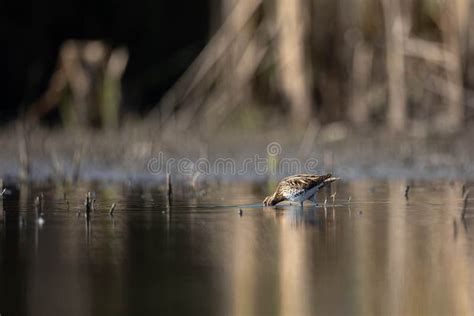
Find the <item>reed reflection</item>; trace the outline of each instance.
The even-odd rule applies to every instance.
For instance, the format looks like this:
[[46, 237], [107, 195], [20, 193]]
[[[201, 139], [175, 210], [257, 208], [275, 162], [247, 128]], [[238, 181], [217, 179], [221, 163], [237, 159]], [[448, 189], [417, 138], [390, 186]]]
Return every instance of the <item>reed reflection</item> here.
[[309, 302], [311, 302], [311, 292], [307, 288], [310, 284], [308, 278], [310, 275], [310, 270], [308, 266], [307, 247], [305, 235], [305, 225], [299, 225], [304, 218], [303, 209], [298, 206], [291, 206], [286, 212], [286, 217], [280, 217], [280, 225], [278, 234], [279, 246], [279, 257], [280, 301], [279, 303], [281, 315], [307, 315], [310, 313], [309, 308]]

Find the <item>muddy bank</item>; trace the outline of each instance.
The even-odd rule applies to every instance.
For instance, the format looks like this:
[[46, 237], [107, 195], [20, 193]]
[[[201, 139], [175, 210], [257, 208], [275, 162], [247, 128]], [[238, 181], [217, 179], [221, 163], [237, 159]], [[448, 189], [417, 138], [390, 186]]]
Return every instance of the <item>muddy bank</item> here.
[[344, 125], [334, 124], [315, 129], [255, 129], [225, 130], [211, 133], [175, 128], [162, 131], [154, 124], [132, 124], [117, 131], [51, 130], [39, 127], [31, 128], [24, 133], [13, 127], [6, 128], [0, 135], [0, 177], [18, 179], [26, 165], [29, 169], [28, 178], [33, 180], [50, 179], [88, 180], [92, 179], [150, 181], [162, 179], [168, 171], [177, 178], [193, 179], [197, 181], [204, 178], [259, 180], [299, 172], [333, 172], [347, 179], [384, 178], [429, 179], [437, 178], [448, 179], [453, 178], [474, 179], [474, 152], [472, 130], [466, 131], [462, 134], [449, 136], [391, 135], [383, 131], [354, 131]]

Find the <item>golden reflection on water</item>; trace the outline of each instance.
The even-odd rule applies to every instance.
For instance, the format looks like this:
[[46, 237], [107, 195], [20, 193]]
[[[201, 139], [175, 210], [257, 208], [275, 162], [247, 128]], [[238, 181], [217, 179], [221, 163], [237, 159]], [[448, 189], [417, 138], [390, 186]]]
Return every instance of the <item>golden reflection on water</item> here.
[[232, 309], [234, 315], [251, 315], [255, 313], [254, 307], [258, 302], [258, 294], [256, 291], [257, 275], [258, 256], [252, 255], [256, 253], [256, 245], [257, 239], [255, 227], [255, 223], [249, 222], [244, 226], [236, 221], [233, 242], [232, 278], [234, 290], [232, 291], [233, 303]]
[[279, 247], [279, 275], [280, 299], [279, 306], [282, 315], [308, 315], [310, 312], [310, 293], [307, 287], [311, 285], [308, 278], [310, 278], [311, 272], [307, 265], [309, 264], [307, 254], [308, 252], [304, 226], [298, 227], [297, 222], [299, 216], [302, 211], [298, 206], [290, 207], [288, 217], [280, 221], [280, 228], [278, 233]]
[[[273, 213], [277, 223], [276, 238], [278, 245], [274, 258], [278, 273], [279, 296], [275, 300], [280, 315], [309, 315], [319, 311], [338, 314], [347, 312], [364, 315], [431, 315], [440, 314], [473, 315], [472, 299], [473, 279], [470, 267], [473, 263], [473, 257], [469, 253], [470, 242], [459, 218], [461, 203], [459, 191], [445, 185], [441, 191], [427, 197], [411, 185], [412, 189], [408, 200], [403, 196], [407, 181], [393, 181], [381, 190], [374, 190], [370, 182], [358, 182], [343, 189], [353, 197], [350, 213], [347, 206], [337, 206], [334, 214], [329, 206], [326, 215], [322, 209], [317, 209], [320, 226], [309, 225], [308, 220], [311, 209], [288, 206]], [[238, 297], [238, 304], [234, 304], [234, 315], [254, 315], [255, 305], [260, 304], [255, 275], [259, 262], [254, 243], [257, 239], [258, 227], [240, 227], [237, 231], [238, 237], [234, 245], [235, 257], [240, 258], [233, 272], [236, 287], [233, 291]], [[327, 247], [337, 247], [349, 242], [353, 251], [345, 253], [336, 249], [328, 250]], [[453, 219], [457, 222], [458, 230], [456, 240], [453, 240]], [[342, 228], [337, 221], [345, 223], [344, 227], [349, 230], [350, 234], [339, 232]], [[319, 247], [318, 251], [325, 253], [326, 257], [313, 253], [315, 244]], [[344, 257], [345, 263], [337, 262]], [[333, 297], [327, 297], [327, 292]]]
[[[20, 286], [29, 289], [15, 299], [25, 305], [28, 314], [121, 314], [159, 311], [167, 313], [192, 311], [196, 305], [202, 313], [245, 315], [276, 314], [282, 315], [345, 314], [374, 315], [473, 315], [474, 276], [471, 271], [474, 264], [474, 219], [461, 220], [461, 183], [429, 185], [397, 181], [376, 184], [364, 181], [337, 184], [337, 198], [334, 206], [328, 201], [327, 209], [286, 205], [275, 208], [244, 208], [243, 216], [239, 216], [237, 207], [205, 208], [197, 197], [182, 201], [178, 200], [174, 210], [164, 212], [163, 194], [159, 190], [120, 188], [96, 189], [99, 208], [107, 209], [111, 202], [122, 197], [117, 214], [113, 219], [99, 211], [93, 214], [88, 229], [82, 213], [76, 216], [77, 208], [65, 212], [61, 194], [53, 191], [46, 191], [46, 205], [44, 226], [35, 225], [35, 212], [19, 212], [31, 207], [37, 192], [27, 188], [20, 190], [17, 202], [0, 200], [0, 213], [3, 224], [0, 233], [0, 254], [9, 254], [0, 258], [0, 277], [6, 278], [5, 271], [14, 271], [21, 276]], [[246, 201], [260, 201], [263, 193], [250, 186], [242, 188], [233, 185], [230, 196], [245, 197]], [[87, 188], [69, 193], [70, 205], [80, 205]], [[13, 285], [8, 280], [0, 289], [4, 295]], [[404, 189], [409, 184], [411, 188], [408, 201], [404, 196]], [[319, 199], [323, 201], [328, 192], [322, 192]], [[15, 260], [18, 255], [19, 266], [11, 265]], [[0, 304], [9, 303], [0, 297]], [[236, 201], [224, 201], [230, 206]]]

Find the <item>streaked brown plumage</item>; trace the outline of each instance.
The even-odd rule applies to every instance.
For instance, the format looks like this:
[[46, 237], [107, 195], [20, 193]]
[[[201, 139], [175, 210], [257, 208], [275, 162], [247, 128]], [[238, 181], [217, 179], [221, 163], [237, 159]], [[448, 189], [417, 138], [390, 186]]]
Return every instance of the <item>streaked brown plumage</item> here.
[[262, 203], [266, 206], [272, 206], [286, 200], [294, 202], [298, 202], [302, 205], [305, 200], [312, 200], [316, 203], [316, 195], [319, 190], [329, 184], [339, 179], [334, 177], [330, 174], [323, 175], [301, 174], [287, 177], [281, 180], [277, 187], [275, 192], [271, 195], [266, 197]]

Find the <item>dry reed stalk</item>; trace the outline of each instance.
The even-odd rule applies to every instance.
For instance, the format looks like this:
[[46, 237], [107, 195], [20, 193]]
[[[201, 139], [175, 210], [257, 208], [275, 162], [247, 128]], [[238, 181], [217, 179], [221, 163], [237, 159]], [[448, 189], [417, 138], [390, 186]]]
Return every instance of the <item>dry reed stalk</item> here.
[[349, 109], [350, 114], [349, 117], [356, 126], [363, 126], [369, 123], [369, 110], [368, 93], [370, 85], [373, 61], [374, 57], [374, 49], [368, 45], [363, 41], [361, 41], [355, 45], [352, 66], [352, 89], [351, 106]]
[[466, 214], [467, 209], [467, 205], [470, 192], [471, 191], [467, 190], [464, 195], [463, 198], [463, 207], [462, 211], [461, 218], [464, 219]]
[[300, 143], [300, 146], [298, 152], [298, 157], [307, 157], [310, 155], [320, 130], [321, 130], [321, 126], [318, 121], [319, 120], [314, 119], [310, 121], [309, 121], [303, 137]]
[[83, 150], [83, 144], [81, 144], [79, 148], [74, 151], [73, 159], [72, 164], [72, 168], [71, 181], [72, 183], [76, 183], [78, 181], [80, 172], [81, 161]]
[[64, 173], [64, 168], [63, 164], [59, 161], [59, 158], [55, 150], [54, 149], [50, 149], [50, 159], [53, 170], [55, 177], [56, 180], [60, 180], [65, 178]]
[[309, 23], [310, 20], [305, 0], [278, 0], [275, 5], [276, 19], [276, 29], [278, 30], [277, 51], [277, 66], [279, 73], [278, 77], [280, 88], [289, 103], [291, 113], [294, 119], [299, 122], [307, 122], [311, 115], [313, 102], [311, 87], [313, 86], [313, 77], [311, 63], [307, 51], [307, 43], [306, 39], [310, 30]]
[[175, 107], [195, 89], [200, 84], [211, 84], [214, 80], [203, 80], [204, 78], [216, 64], [218, 61], [226, 52], [247, 22], [255, 13], [262, 3], [262, 0], [255, 0], [253, 1], [239, 1], [222, 25], [191, 65], [174, 85], [165, 95], [160, 102], [160, 110], [162, 122], [167, 122], [173, 114]]
[[28, 136], [24, 124], [18, 123], [17, 127], [18, 137], [18, 143], [20, 167], [20, 180], [24, 182], [27, 180], [30, 174], [30, 162], [28, 142]]
[[386, 48], [385, 47], [386, 61], [386, 69], [388, 80], [389, 100], [388, 119], [388, 123], [392, 131], [399, 132], [404, 129], [406, 122], [406, 98], [405, 75], [404, 44], [404, 22], [402, 16], [401, 4], [399, 0], [381, 0], [384, 16]]
[[452, 1], [443, 1], [442, 6], [443, 14], [440, 14], [439, 23], [445, 51], [450, 53], [451, 58], [445, 58], [445, 65], [447, 84], [445, 87], [447, 108], [445, 112], [438, 120], [443, 128], [449, 131], [461, 128], [464, 116], [463, 89], [463, 79], [462, 46], [465, 39], [461, 38], [465, 35], [466, 19], [464, 15], [460, 14], [461, 11], [466, 11], [463, 7], [466, 1], [462, 5], [461, 1]]

